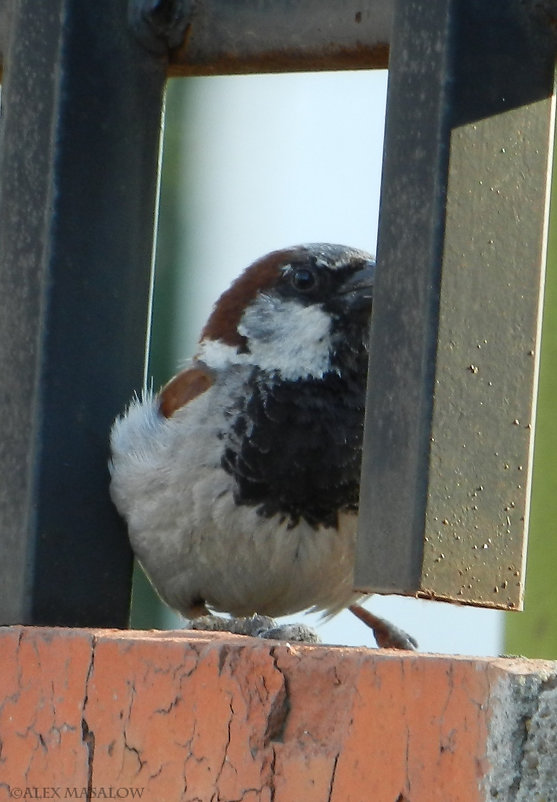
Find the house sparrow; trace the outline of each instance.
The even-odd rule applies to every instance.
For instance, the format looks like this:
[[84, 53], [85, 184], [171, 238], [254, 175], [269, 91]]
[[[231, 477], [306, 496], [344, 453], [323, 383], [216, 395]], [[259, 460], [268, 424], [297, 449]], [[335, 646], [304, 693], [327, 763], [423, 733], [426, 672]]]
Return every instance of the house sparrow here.
[[[144, 391], [115, 422], [111, 434], [111, 497], [127, 522], [132, 548], [161, 598], [200, 628], [228, 629], [273, 637], [312, 639], [307, 627], [276, 628], [270, 618], [305, 610], [320, 611], [329, 617], [348, 606], [371, 625], [380, 645], [412, 649], [414, 640], [356, 604], [362, 595], [352, 589], [367, 368], [368, 337], [375, 263], [369, 253], [333, 244], [311, 244], [275, 251], [250, 265], [218, 300], [201, 334], [198, 349], [190, 364], [155, 395]], [[239, 621], [208, 615], [211, 610], [244, 617]]]

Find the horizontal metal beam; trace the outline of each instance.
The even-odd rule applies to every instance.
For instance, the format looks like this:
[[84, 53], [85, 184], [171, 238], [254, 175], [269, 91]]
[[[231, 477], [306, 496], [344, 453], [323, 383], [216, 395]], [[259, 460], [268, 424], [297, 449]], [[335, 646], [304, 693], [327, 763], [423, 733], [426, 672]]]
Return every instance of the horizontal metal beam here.
[[[144, 44], [151, 40], [152, 49], [166, 59], [169, 76], [189, 76], [360, 69], [384, 69], [388, 67], [394, 0], [280, 0], [260, 0], [256, 3], [251, 0], [129, 0], [129, 19]], [[523, 4], [525, 13], [537, 15], [549, 30], [554, 30], [557, 17], [557, 0], [527, 0]], [[0, 75], [7, 48], [10, 13], [17, 0], [0, 0]], [[169, 18], [173, 21], [173, 29], [182, 32], [178, 40], [164, 41]]]
[[[168, 71], [171, 76], [203, 75], [387, 68], [393, 0], [336, 0], [332, 3], [321, 0], [258, 0], [195, 0], [130, 0], [130, 22], [146, 45], [151, 38], [151, 49], [169, 58]], [[0, 64], [6, 52], [9, 12], [15, 0], [0, 0]], [[164, 42], [166, 22], [169, 16], [179, 18], [177, 29], [184, 32], [179, 42], [171, 41], [169, 54]]]
[[393, 0], [336, 0], [330, 3], [319, 0], [264, 0], [255, 3], [251, 0], [208, 0], [192, 4], [183, 44], [170, 53], [170, 70], [172, 75], [201, 75], [379, 68], [387, 68]]

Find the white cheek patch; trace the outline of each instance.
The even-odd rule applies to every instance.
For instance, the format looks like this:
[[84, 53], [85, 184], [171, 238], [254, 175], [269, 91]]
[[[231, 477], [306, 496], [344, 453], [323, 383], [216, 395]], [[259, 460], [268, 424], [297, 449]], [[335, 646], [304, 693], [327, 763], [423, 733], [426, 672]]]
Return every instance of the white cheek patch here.
[[331, 327], [330, 317], [317, 305], [304, 306], [294, 301], [287, 301], [271, 296], [261, 294], [244, 314], [238, 327], [238, 332], [248, 340], [249, 353], [238, 353], [236, 348], [214, 340], [203, 340], [196, 357], [217, 371], [231, 364], [247, 364], [257, 366], [264, 370], [279, 372], [283, 379], [292, 380], [309, 377], [319, 378], [330, 369]]
[[269, 295], [261, 294], [254, 303], [244, 312], [238, 331], [247, 338], [251, 353], [249, 361], [259, 365], [262, 369], [279, 371], [283, 378], [291, 380], [307, 377], [320, 377], [330, 369], [331, 325], [330, 316], [318, 305], [303, 306], [295, 301], [286, 301]]
[[216, 371], [220, 371], [233, 364], [239, 364], [245, 361], [243, 354], [238, 354], [236, 347], [228, 345], [221, 340], [203, 339], [199, 344], [195, 359], [201, 361], [210, 368]]

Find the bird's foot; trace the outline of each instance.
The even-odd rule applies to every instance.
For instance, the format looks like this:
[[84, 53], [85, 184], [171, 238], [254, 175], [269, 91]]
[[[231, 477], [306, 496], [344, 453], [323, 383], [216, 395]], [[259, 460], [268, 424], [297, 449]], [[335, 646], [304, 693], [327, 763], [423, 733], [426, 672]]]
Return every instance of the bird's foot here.
[[357, 604], [352, 604], [349, 608], [351, 612], [373, 630], [374, 636], [378, 646], [381, 648], [387, 648], [403, 650], [416, 650], [418, 643], [411, 635], [396, 627], [388, 621], [375, 615], [368, 610]]
[[314, 629], [303, 624], [282, 624], [278, 625], [276, 621], [270, 617], [256, 614], [248, 617], [223, 617], [209, 614], [194, 619], [189, 622], [189, 628], [194, 630], [217, 631], [224, 631], [244, 635], [269, 639], [282, 640], [309, 643], [319, 643], [320, 639]]

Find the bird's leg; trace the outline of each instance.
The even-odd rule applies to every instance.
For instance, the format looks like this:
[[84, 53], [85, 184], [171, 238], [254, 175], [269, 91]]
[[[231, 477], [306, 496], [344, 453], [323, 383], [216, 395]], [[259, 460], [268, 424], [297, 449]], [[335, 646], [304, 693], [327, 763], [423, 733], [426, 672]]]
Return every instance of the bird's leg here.
[[415, 650], [418, 645], [416, 640], [410, 635], [396, 627], [385, 619], [380, 618], [358, 604], [353, 604], [348, 607], [352, 613], [373, 630], [374, 636], [378, 646], [381, 648], [388, 648], [404, 650]]
[[[244, 617], [229, 617], [219, 616], [209, 613], [204, 605], [191, 610], [187, 628], [195, 630], [228, 632], [247, 636], [307, 643], [320, 643], [321, 639], [312, 627], [298, 623], [279, 624], [271, 617], [256, 614]], [[418, 645], [415, 639], [386, 620], [379, 617], [356, 603], [348, 607], [354, 615], [373, 630], [378, 647], [404, 650], [415, 650]]]

